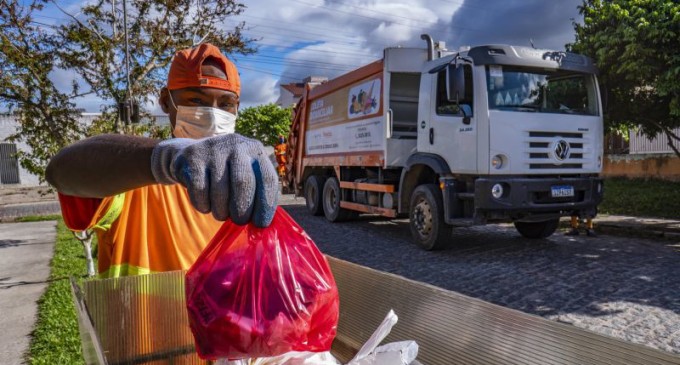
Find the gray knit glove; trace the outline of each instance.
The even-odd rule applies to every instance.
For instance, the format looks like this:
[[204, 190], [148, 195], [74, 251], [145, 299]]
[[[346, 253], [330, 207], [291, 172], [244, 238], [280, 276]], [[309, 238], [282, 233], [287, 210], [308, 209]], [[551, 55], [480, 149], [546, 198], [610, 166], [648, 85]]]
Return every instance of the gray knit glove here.
[[198, 140], [183, 138], [176, 138], [163, 141], [156, 146], [152, 153], [151, 166], [152, 172], [157, 182], [163, 184], [179, 183], [187, 188], [191, 202], [197, 210], [203, 213], [211, 212], [216, 219], [223, 220], [230, 218], [235, 224], [244, 225], [251, 221], [258, 227], [266, 227], [271, 223], [276, 209], [278, 194], [278, 177], [260, 142], [237, 134], [228, 134]]

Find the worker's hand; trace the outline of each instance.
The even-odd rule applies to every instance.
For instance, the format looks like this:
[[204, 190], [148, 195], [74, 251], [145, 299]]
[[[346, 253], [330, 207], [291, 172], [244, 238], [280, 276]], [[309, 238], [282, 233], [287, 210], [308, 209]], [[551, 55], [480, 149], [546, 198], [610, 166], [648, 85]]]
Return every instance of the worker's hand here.
[[267, 227], [271, 222], [275, 212], [278, 194], [278, 177], [274, 168], [260, 142], [237, 134], [228, 134], [198, 140], [182, 138], [175, 138], [161, 142], [153, 149], [151, 168], [156, 181], [162, 184], [180, 183], [187, 188], [191, 202], [198, 211], [205, 213], [211, 212], [216, 219], [223, 220], [230, 218], [235, 224], [244, 225], [251, 221], [258, 227]]

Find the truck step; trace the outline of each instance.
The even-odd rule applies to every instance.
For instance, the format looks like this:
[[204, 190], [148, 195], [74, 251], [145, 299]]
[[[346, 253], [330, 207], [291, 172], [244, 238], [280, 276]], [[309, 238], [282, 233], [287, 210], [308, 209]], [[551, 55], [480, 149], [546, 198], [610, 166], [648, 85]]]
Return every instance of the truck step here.
[[473, 193], [457, 193], [458, 198], [462, 200], [474, 200], [475, 194]]
[[470, 227], [476, 225], [473, 218], [454, 218], [446, 223], [455, 227]]

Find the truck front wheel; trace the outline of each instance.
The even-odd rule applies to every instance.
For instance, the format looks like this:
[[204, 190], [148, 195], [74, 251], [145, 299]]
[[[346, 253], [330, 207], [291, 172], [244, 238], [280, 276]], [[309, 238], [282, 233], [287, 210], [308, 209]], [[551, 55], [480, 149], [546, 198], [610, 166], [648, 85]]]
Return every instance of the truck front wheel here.
[[330, 177], [325, 182], [323, 190], [323, 209], [326, 219], [331, 222], [337, 222], [349, 220], [358, 217], [358, 212], [346, 209], [340, 207], [341, 196], [341, 190], [338, 181], [335, 177]]
[[304, 191], [304, 195], [306, 203], [306, 207], [311, 214], [315, 216], [319, 216], [323, 214], [322, 192], [326, 178], [321, 176], [315, 175], [311, 175], [305, 180]]
[[514, 222], [515, 227], [520, 234], [525, 238], [534, 239], [546, 238], [552, 235], [558, 227], [559, 223], [559, 218], [555, 218], [550, 220], [537, 222]]
[[410, 228], [413, 238], [417, 245], [426, 250], [435, 250], [444, 247], [448, 242], [450, 237], [451, 231], [450, 227], [445, 224], [442, 194], [435, 184], [425, 184], [417, 187], [411, 195], [409, 217]]

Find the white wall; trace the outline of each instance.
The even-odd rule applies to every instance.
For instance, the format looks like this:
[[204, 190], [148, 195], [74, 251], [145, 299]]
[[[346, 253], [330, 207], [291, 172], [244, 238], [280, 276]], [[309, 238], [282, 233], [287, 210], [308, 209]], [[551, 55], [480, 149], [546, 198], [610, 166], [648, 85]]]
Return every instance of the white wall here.
[[299, 98], [294, 98], [294, 96], [291, 92], [287, 90], [282, 87], [280, 87], [280, 96], [278, 100], [277, 99], [277, 104], [283, 108], [285, 108], [297, 102]]
[[[17, 125], [14, 117], [0, 115], [0, 142], [8, 142], [5, 139], [16, 132]], [[37, 176], [30, 173], [26, 170], [19, 166], [19, 171], [20, 185], [31, 186], [35, 186], [39, 185], [39, 180]], [[24, 151], [29, 151], [28, 146], [24, 143], [17, 144], [17, 149]]]

